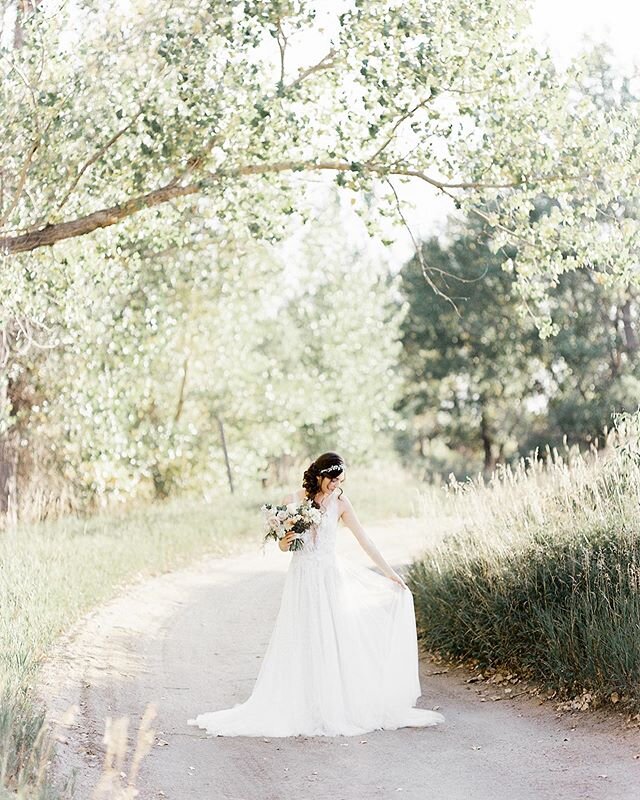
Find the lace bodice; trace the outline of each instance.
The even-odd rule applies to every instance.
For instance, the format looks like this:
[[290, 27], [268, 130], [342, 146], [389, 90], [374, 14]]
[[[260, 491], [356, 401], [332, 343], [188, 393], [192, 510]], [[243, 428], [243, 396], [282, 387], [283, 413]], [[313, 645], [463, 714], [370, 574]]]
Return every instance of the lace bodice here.
[[338, 517], [338, 492], [334, 491], [327, 501], [323, 513], [322, 520], [317, 526], [313, 526], [302, 534], [304, 544], [303, 548], [292, 552], [292, 558], [317, 558], [331, 557], [335, 556], [335, 551]]

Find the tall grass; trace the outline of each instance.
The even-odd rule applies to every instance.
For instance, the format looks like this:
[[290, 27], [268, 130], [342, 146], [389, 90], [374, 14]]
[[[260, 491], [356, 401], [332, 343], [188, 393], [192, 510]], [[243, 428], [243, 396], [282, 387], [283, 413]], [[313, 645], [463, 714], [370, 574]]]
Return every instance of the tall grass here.
[[455, 659], [477, 659], [481, 666], [505, 667], [567, 694], [587, 690], [597, 699], [624, 697], [631, 704], [640, 705], [640, 463], [637, 456], [638, 418], [621, 416], [604, 452], [547, 451], [545, 460], [531, 458], [498, 471], [486, 485], [480, 480], [451, 484], [445, 501], [454, 531], [439, 546], [411, 566], [407, 578], [414, 593], [420, 637], [428, 648]]
[[258, 545], [260, 533], [256, 525], [259, 496], [234, 499], [225, 498], [216, 504], [180, 501], [97, 516], [85, 519], [74, 517], [5, 531], [0, 538], [0, 731], [0, 786], [30, 798], [46, 797], [50, 792], [42, 765], [48, 758], [51, 745], [43, 726], [44, 712], [34, 705], [32, 688], [37, 678], [38, 667], [54, 640], [91, 608], [109, 599], [132, 580], [160, 573], [180, 566], [204, 554], [227, 555]]

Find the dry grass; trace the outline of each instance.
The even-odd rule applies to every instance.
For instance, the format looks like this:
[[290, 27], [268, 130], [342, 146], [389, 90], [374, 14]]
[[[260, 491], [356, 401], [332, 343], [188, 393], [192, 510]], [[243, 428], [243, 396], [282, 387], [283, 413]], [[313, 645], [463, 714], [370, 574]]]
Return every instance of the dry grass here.
[[476, 659], [481, 665], [515, 671], [569, 695], [588, 690], [595, 704], [609, 699], [616, 704], [622, 699], [632, 708], [640, 706], [640, 489], [639, 423], [636, 417], [621, 418], [604, 451], [581, 454], [574, 450], [547, 452], [545, 460], [529, 459], [497, 472], [486, 486], [479, 480], [461, 484], [452, 483], [445, 499], [451, 533], [421, 560], [413, 564], [408, 576], [415, 598], [420, 635], [427, 647], [453, 659]]

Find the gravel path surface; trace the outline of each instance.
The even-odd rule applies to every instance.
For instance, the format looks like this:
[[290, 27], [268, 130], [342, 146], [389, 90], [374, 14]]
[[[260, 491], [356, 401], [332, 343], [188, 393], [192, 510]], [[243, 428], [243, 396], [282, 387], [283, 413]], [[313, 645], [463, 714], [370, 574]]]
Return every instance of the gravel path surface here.
[[[444, 668], [425, 657], [421, 662], [422, 708], [439, 708], [447, 721], [437, 728], [374, 732], [362, 737], [297, 737], [291, 738], [213, 737], [186, 725], [186, 719], [204, 711], [228, 707], [250, 695], [277, 611], [289, 556], [272, 547], [265, 552], [224, 559], [207, 559], [192, 568], [154, 578], [133, 587], [112, 602], [91, 613], [58, 644], [43, 671], [40, 689], [59, 739], [54, 769], [59, 777], [75, 774], [76, 798], [88, 800], [100, 780], [106, 746], [103, 741], [106, 719], [128, 717], [127, 756], [113, 767], [118, 784], [126, 785], [132, 773], [131, 756], [142, 714], [151, 705], [156, 711], [152, 747], [142, 762], [136, 783], [142, 800], [369, 800], [380, 798], [459, 800], [636, 800], [640, 795], [640, 731], [624, 728], [621, 716], [556, 712], [554, 704], [527, 695], [509, 698], [502, 687], [468, 681], [470, 674], [462, 669]], [[367, 528], [385, 556], [398, 570], [420, 552], [424, 538], [416, 520], [396, 520]], [[340, 556], [368, 563], [348, 530], [339, 529]]]

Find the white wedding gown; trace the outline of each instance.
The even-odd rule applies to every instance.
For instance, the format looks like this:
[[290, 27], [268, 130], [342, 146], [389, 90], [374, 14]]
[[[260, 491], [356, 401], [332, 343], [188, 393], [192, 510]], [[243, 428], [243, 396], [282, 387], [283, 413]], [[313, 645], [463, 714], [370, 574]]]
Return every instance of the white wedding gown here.
[[418, 652], [412, 591], [368, 569], [339, 560], [335, 551], [338, 516], [337, 492], [333, 491], [321, 523], [303, 534], [304, 548], [292, 552], [277, 619], [251, 695], [247, 700], [230, 708], [203, 713], [187, 722], [215, 735], [268, 737], [358, 735], [378, 729], [432, 726], [444, 721], [444, 717], [435, 711], [413, 707], [421, 692], [418, 669]]

